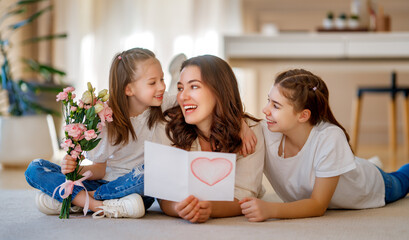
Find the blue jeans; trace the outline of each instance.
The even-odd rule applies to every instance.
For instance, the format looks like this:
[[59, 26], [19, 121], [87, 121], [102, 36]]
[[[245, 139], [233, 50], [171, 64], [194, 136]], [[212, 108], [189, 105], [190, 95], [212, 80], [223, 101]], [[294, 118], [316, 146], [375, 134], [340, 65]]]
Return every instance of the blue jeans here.
[[385, 202], [386, 204], [394, 202], [400, 199], [405, 197], [408, 193], [409, 191], [409, 164], [405, 164], [399, 169], [395, 172], [389, 173], [387, 173], [382, 170], [378, 168], [380, 171], [383, 177], [385, 184]]
[[[134, 193], [141, 195], [144, 203], [145, 209], [147, 209], [154, 203], [154, 198], [143, 196], [144, 192], [144, 180], [143, 165], [112, 181], [98, 180], [85, 180], [83, 183], [87, 191], [95, 191], [94, 199], [99, 200], [116, 199], [121, 198]], [[31, 162], [25, 172], [25, 176], [28, 183], [33, 187], [40, 190], [51, 197], [54, 191], [60, 184], [64, 183], [66, 179], [65, 175], [61, 171], [61, 167], [58, 165], [42, 159], [36, 159]], [[72, 194], [72, 200], [81, 191], [85, 189], [79, 186], [74, 186]], [[63, 200], [57, 191], [53, 197], [61, 203]]]

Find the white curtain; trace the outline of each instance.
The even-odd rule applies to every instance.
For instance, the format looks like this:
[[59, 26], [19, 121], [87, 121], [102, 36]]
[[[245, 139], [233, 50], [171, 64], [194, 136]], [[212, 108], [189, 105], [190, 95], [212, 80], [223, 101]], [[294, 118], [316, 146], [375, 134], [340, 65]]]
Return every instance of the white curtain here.
[[190, 57], [202, 54], [211, 54], [223, 57], [222, 38], [223, 34], [238, 34], [242, 33], [241, 12], [241, 0], [69, 0], [55, 0], [55, 32], [61, 32], [66, 31], [69, 35], [67, 40], [60, 42], [55, 45], [54, 61], [56, 65], [67, 71], [67, 82], [74, 85], [81, 92], [86, 88], [85, 82], [91, 81], [97, 89], [107, 88], [110, 64], [115, 53], [134, 47], [143, 47], [154, 51], [161, 63], [164, 70], [167, 86], [170, 82], [168, 70], [168, 64], [177, 53], [184, 53]]

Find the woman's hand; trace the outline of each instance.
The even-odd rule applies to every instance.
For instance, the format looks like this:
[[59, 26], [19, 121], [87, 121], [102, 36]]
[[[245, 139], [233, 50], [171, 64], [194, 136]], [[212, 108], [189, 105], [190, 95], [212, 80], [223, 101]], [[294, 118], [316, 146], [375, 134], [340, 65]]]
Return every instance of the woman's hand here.
[[201, 223], [205, 222], [209, 219], [211, 212], [211, 203], [207, 201], [200, 201], [195, 197], [191, 195], [182, 201], [178, 203], [176, 203], [175, 208], [176, 213], [177, 212], [178, 216], [193, 223], [197, 223], [195, 222]]
[[212, 212], [212, 207], [211, 202], [207, 201], [199, 201], [199, 206], [200, 206], [198, 214], [196, 214], [197, 218], [196, 222], [200, 223], [204, 223], [205, 222], [209, 219]]
[[74, 171], [77, 165], [76, 159], [73, 158], [69, 155], [65, 155], [62, 161], [61, 166], [61, 172], [64, 174], [70, 173]]
[[175, 204], [175, 210], [179, 217], [192, 222], [196, 222], [198, 217], [197, 216], [199, 213], [200, 208], [199, 201], [196, 197], [195, 197], [191, 195], [184, 200]]

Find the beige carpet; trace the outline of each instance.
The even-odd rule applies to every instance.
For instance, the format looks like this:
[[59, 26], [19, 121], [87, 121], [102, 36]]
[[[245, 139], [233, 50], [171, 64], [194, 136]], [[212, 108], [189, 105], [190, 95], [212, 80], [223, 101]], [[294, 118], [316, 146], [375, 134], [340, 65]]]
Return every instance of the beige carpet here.
[[[409, 239], [409, 196], [397, 202], [382, 208], [365, 210], [329, 210], [323, 217], [291, 220], [272, 220], [260, 223], [250, 223], [243, 217], [239, 217], [219, 219], [212, 219], [204, 224], [191, 224], [183, 220], [166, 216], [161, 213], [156, 202], [143, 219], [93, 219], [89, 213], [85, 218], [80, 215], [73, 215], [67, 220], [62, 220], [55, 216], [48, 216], [41, 213], [36, 209], [34, 202], [35, 190], [0, 190], [0, 240], [53, 239], [57, 240], [74, 239], [131, 239], [135, 240], [142, 239], [272, 239], [375, 239]], [[276, 195], [271, 193], [266, 197], [271, 200], [278, 200]]]

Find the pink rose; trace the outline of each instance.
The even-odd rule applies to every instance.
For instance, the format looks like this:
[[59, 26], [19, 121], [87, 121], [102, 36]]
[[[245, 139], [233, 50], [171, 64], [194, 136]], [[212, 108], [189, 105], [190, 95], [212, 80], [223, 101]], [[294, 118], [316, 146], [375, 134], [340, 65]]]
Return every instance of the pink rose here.
[[68, 93], [64, 92], [60, 92], [56, 97], [56, 101], [62, 101], [66, 100], [64, 101], [68, 100]]
[[67, 135], [73, 138], [73, 139], [78, 141], [79, 140], [81, 139], [81, 135], [86, 131], [86, 127], [83, 124], [77, 123], [73, 124], [69, 124], [65, 126], [64, 125], [64, 130], [69, 134]]
[[77, 159], [80, 154], [81, 153], [74, 150], [73, 149], [70, 153], [71, 157], [75, 159]]
[[103, 129], [103, 125], [104, 126], [101, 122], [97, 124], [97, 128], [100, 133]]
[[70, 109], [73, 113], [74, 112], [77, 110], [77, 107], [73, 106], [72, 105]]
[[63, 151], [68, 151], [70, 147], [71, 148], [72, 148], [76, 145], [73, 144], [71, 139], [68, 139], [66, 140], [59, 145], [65, 150]]
[[89, 141], [90, 140], [98, 137], [97, 136], [97, 135], [93, 129], [89, 130], [84, 132], [85, 139]]
[[74, 150], [78, 152], [82, 152], [82, 149], [80, 144], [77, 144], [74, 149]]
[[104, 127], [105, 125], [105, 121], [110, 122], [114, 121], [113, 120], [112, 114], [113, 114], [112, 110], [108, 105], [107, 103], [102, 103], [104, 104], [104, 108], [98, 114], [101, 120], [101, 123]]
[[73, 87], [67, 87], [63, 89], [63, 92], [66, 92], [67, 94], [74, 91], [76, 89]]
[[84, 103], [80, 100], [79, 99], [78, 106], [80, 108], [84, 108]]

